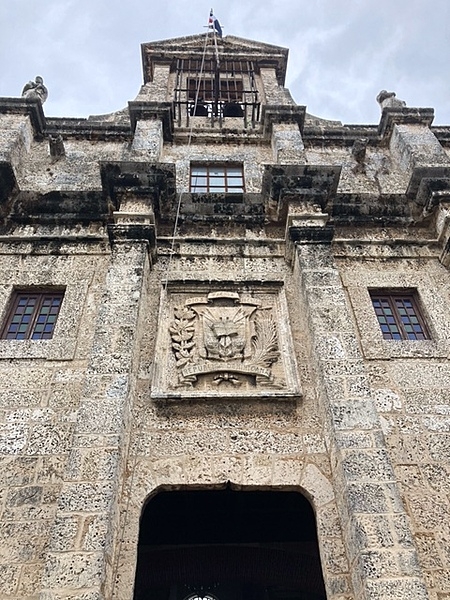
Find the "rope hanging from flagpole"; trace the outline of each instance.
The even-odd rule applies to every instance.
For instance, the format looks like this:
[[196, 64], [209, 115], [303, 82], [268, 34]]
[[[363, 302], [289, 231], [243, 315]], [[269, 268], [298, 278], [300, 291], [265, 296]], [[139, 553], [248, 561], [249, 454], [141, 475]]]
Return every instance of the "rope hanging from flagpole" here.
[[[116, 583], [117, 576], [121, 551], [124, 540], [124, 533], [128, 523], [128, 518], [131, 500], [131, 492], [133, 488], [135, 476], [137, 469], [137, 462], [140, 451], [144, 421], [142, 419], [138, 437], [138, 446], [135, 452], [131, 474], [128, 497], [124, 508], [123, 521], [119, 538], [119, 542], [113, 565], [112, 576], [113, 585]], [[169, 254], [169, 259], [166, 270], [163, 285], [163, 291], [167, 289], [168, 282], [174, 251], [176, 231], [177, 231], [182, 197], [182, 191], [179, 192], [176, 215]], [[194, 115], [197, 105], [201, 83], [201, 79], [204, 69], [205, 60], [210, 27], [208, 22], [208, 28], [206, 32], [201, 64], [194, 103]], [[191, 144], [193, 131], [193, 123], [191, 122], [187, 146], [188, 150]], [[217, 47], [216, 43], [216, 52], [218, 52]]]
[[[162, 288], [167, 289], [169, 275], [172, 263], [172, 257], [174, 253], [175, 239], [176, 233], [178, 226], [181, 205], [182, 195], [182, 191], [179, 191], [178, 198], [177, 208], [169, 254], [169, 259], [166, 271], [166, 274]], [[195, 115], [197, 107], [205, 61], [209, 31], [209, 25], [205, 37], [205, 41], [202, 56], [202, 58], [194, 102], [193, 114]], [[189, 149], [191, 144], [194, 124], [192, 120], [191, 120], [189, 132], [187, 148]]]

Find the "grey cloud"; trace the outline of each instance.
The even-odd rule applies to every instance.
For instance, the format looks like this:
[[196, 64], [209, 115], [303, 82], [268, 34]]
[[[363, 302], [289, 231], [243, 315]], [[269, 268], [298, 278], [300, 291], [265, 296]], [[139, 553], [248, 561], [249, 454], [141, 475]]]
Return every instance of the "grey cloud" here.
[[[288, 83], [297, 102], [307, 105], [308, 111], [318, 115], [347, 122], [377, 122], [380, 113], [375, 98], [381, 88], [393, 89], [411, 105], [427, 105], [436, 108], [436, 123], [450, 123], [450, 84], [445, 74], [450, 60], [450, 46], [447, 41], [450, 12], [448, 0], [395, 0], [319, 0], [302, 3], [295, 0], [232, 0], [214, 6], [215, 13], [223, 25], [225, 33], [285, 46], [291, 50]], [[24, 83], [38, 74], [42, 74], [50, 92], [44, 111], [50, 116], [84, 116], [119, 110], [135, 97], [141, 84], [140, 43], [204, 32], [210, 6], [198, 0], [174, 0], [170, 2], [146, 3], [136, 0], [98, 0], [94, 2], [86, 0], [4, 0], [0, 6], [2, 33], [0, 37], [0, 96], [19, 95]]]

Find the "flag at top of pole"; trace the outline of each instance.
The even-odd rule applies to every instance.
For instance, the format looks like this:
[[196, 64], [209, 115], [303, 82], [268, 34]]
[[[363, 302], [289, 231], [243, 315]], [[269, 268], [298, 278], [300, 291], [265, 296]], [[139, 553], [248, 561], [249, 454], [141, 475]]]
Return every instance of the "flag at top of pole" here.
[[215, 30], [215, 32], [220, 36], [218, 37], [222, 37], [222, 29], [218, 20], [214, 15], [213, 13], [213, 9], [211, 9], [208, 24], [211, 29]]

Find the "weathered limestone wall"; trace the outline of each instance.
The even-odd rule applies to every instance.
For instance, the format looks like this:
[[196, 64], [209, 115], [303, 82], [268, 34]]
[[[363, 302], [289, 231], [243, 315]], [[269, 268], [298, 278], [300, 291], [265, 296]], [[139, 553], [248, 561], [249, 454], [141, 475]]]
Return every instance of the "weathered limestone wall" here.
[[[376, 250], [366, 251], [366, 259], [340, 259], [341, 272], [353, 310], [377, 410], [396, 478], [399, 482], [403, 505], [409, 517], [420, 563], [425, 573], [430, 599], [450, 598], [449, 515], [449, 491], [447, 483], [450, 470], [449, 404], [450, 382], [448, 367], [448, 358], [450, 351], [450, 320], [447, 308], [449, 303], [450, 273], [432, 256], [412, 246], [409, 259], [393, 255], [387, 260], [376, 259]], [[432, 340], [392, 342], [382, 339], [367, 291], [370, 287], [417, 289], [425, 319], [430, 329]]]
[[0, 312], [3, 320], [13, 286], [49, 285], [66, 287], [66, 292], [53, 339], [46, 341], [26, 341], [0, 340], [1, 411], [0, 450], [1, 523], [0, 528], [0, 597], [5, 598], [36, 598], [41, 586], [45, 552], [59, 542], [50, 534], [56, 516], [83, 394], [83, 384], [87, 362], [94, 335], [93, 326], [104, 289], [104, 276], [108, 255], [104, 247], [78, 245], [66, 254], [55, 255], [50, 246], [40, 245], [34, 246], [23, 244], [2, 247], [0, 258], [2, 282], [0, 288]]
[[66, 597], [68, 588], [78, 597], [107, 598], [112, 592], [104, 585], [111, 585], [114, 569], [113, 562], [114, 550], [119, 539], [118, 515], [117, 510], [131, 427], [131, 410], [134, 399], [135, 361], [135, 345], [141, 334], [139, 323], [141, 290], [149, 268], [147, 260], [147, 245], [142, 239], [131, 242], [123, 240], [114, 242], [109, 266], [106, 275], [104, 292], [93, 329], [94, 341], [89, 355], [84, 377], [82, 398], [74, 428], [74, 437], [60, 493], [56, 517], [51, 529], [52, 541], [48, 548], [42, 585], [45, 599], [57, 600]]
[[331, 460], [333, 483], [350, 566], [353, 587], [357, 598], [379, 600], [387, 598], [428, 598], [425, 584], [412, 538], [408, 518], [402, 505], [395, 475], [372, 394], [351, 313], [329, 243], [317, 244], [300, 243], [297, 247], [296, 281], [308, 315], [308, 326], [311, 336], [311, 358], [317, 369], [316, 383], [319, 394], [327, 447]]
[[22, 168], [17, 175], [18, 184], [21, 190], [30, 190], [45, 193], [57, 190], [66, 191], [93, 191], [102, 189], [99, 165], [101, 161], [126, 159], [130, 156], [129, 145], [123, 142], [114, 142], [75, 140], [70, 139], [64, 142], [65, 150], [65, 157], [57, 161], [52, 160], [49, 151], [49, 145], [47, 140], [33, 142], [28, 155], [22, 164]]
[[[214, 250], [206, 244], [183, 244], [180, 259], [173, 259], [169, 269], [167, 259], [160, 259], [150, 276], [139, 366], [131, 450], [127, 468], [128, 476], [121, 503], [123, 540], [117, 562], [117, 585], [112, 598], [130, 599], [134, 580], [140, 515], [146, 499], [161, 489], [178, 489], [183, 486], [212, 487], [223, 486], [228, 481], [245, 489], [285, 489], [302, 491], [310, 498], [316, 513], [324, 574], [330, 600], [353, 600], [346, 556], [330, 477], [331, 468], [325, 445], [314, 378], [303, 332], [305, 328], [305, 313], [299, 305], [288, 268], [276, 245], [261, 245], [253, 247], [250, 241], [245, 245], [221, 244]], [[264, 401], [258, 398], [199, 399], [194, 401], [180, 400], [162, 402], [151, 399], [153, 360], [157, 333], [161, 284], [167, 278], [171, 281], [183, 281], [187, 287], [192, 282], [209, 286], [226, 281], [233, 281], [234, 290], [243, 287], [251, 292], [251, 281], [284, 281], [292, 326], [295, 331], [295, 348], [304, 394], [300, 401]], [[198, 256], [200, 249], [209, 256]]]

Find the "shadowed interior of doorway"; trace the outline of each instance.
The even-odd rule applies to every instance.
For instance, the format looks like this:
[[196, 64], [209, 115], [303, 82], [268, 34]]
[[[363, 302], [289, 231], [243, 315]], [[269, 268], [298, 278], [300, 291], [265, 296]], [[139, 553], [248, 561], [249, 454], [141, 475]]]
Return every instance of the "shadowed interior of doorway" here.
[[134, 600], [326, 600], [321, 568], [314, 513], [307, 499], [299, 492], [263, 491], [235, 491], [229, 486], [223, 490], [189, 490], [160, 492], [147, 503], [141, 518]]

